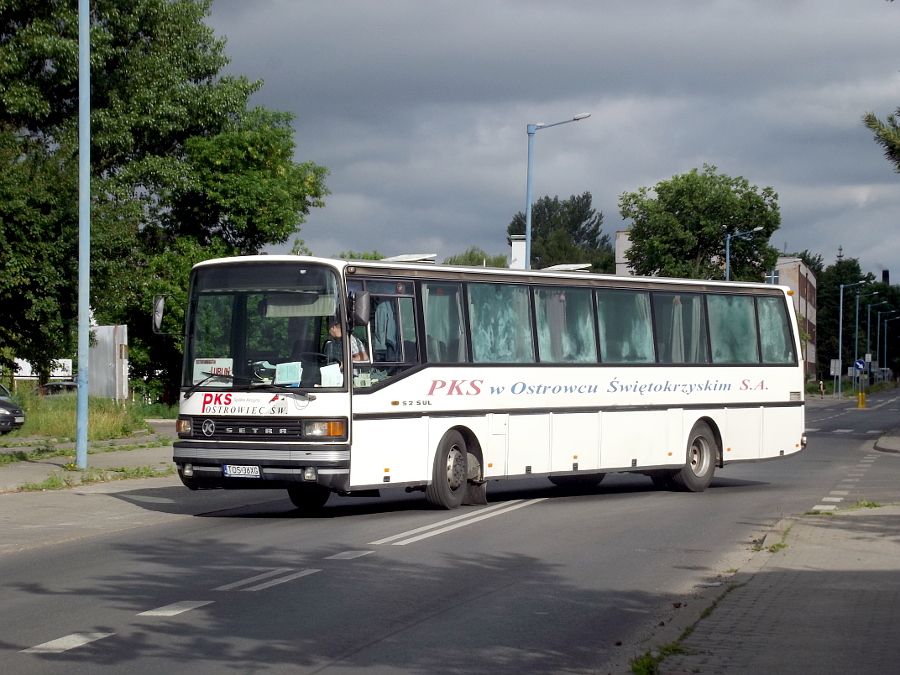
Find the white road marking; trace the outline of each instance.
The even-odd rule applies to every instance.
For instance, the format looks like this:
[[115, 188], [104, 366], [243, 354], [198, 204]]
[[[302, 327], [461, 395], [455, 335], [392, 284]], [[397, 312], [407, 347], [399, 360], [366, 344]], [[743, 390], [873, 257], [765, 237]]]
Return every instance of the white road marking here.
[[847, 479], [843, 479], [839, 482], [843, 483], [854, 482], [859, 482], [859, 479], [857, 478], [845, 478]]
[[114, 633], [89, 632], [91, 633], [76, 633], [54, 640], [23, 650], [21, 651], [25, 653], [52, 654], [64, 652], [116, 634]]
[[449, 523], [477, 516], [484, 513], [498, 509], [505, 508], [522, 500], [513, 500], [507, 502], [499, 503], [489, 507], [449, 518], [442, 521], [421, 527], [375, 541], [367, 543], [370, 545], [378, 545], [388, 543], [399, 539], [435, 528], [443, 526]]
[[355, 559], [372, 553], [375, 551], [367, 550], [358, 550], [354, 551], [348, 551], [329, 556], [324, 559], [329, 560], [348, 560]]
[[145, 616], [168, 617], [173, 616], [207, 605], [211, 604], [215, 601], [181, 601], [155, 609], [139, 613], [138, 616]]
[[854, 431], [851, 429], [837, 429], [832, 432], [834, 433], [851, 433]]
[[849, 494], [849, 491], [843, 490], [833, 490], [835, 491], [830, 491], [830, 493], [828, 494], [835, 495], [843, 495], [845, 496]]
[[822, 501], [827, 502], [839, 502], [843, 501], [843, 497], [824, 497], [823, 496]]
[[241, 586], [250, 584], [259, 581], [288, 572], [292, 571], [292, 568], [278, 568], [252, 577], [235, 582], [215, 588], [214, 591], [225, 591], [232, 590]]
[[829, 511], [836, 510], [838, 506], [831, 504], [833, 505], [823, 505], [815, 505], [812, 510], [821, 511]]
[[817, 432], [821, 429], [817, 428], [808, 428], [804, 430], [807, 433]]
[[259, 591], [273, 586], [316, 573], [321, 571], [321, 569], [308, 569], [269, 581], [252, 587], [241, 589], [243, 591]]
[[874, 435], [875, 434], [879, 434], [883, 433], [882, 430], [869, 430], [865, 432], [867, 433], [866, 434]]
[[489, 518], [499, 515], [503, 515], [509, 512], [548, 499], [546, 498], [539, 498], [526, 501], [522, 503], [518, 503], [508, 508], [502, 510], [484, 514], [459, 523], [428, 532], [400, 541], [395, 542], [391, 545], [398, 546], [405, 545], [411, 543], [456, 529]]

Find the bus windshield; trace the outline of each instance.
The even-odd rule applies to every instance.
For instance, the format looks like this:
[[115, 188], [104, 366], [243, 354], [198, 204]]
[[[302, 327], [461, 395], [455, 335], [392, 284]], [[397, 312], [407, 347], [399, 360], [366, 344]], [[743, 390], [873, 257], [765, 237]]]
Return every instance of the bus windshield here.
[[329, 336], [329, 325], [343, 326], [343, 308], [337, 275], [332, 268], [316, 264], [254, 263], [197, 268], [192, 281], [183, 385], [187, 387], [235, 388], [260, 387], [344, 387], [343, 364], [344, 346], [333, 336], [341, 331], [334, 328]]

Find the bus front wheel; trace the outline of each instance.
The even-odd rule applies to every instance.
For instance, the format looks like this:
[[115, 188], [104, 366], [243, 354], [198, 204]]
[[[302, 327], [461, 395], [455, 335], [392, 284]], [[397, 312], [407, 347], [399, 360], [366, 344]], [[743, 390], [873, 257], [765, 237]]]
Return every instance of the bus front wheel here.
[[672, 475], [671, 479], [676, 489], [681, 491], [700, 492], [706, 489], [710, 484], [714, 474], [718, 452], [718, 444], [711, 428], [704, 422], [699, 422], [694, 425], [688, 438], [686, 464], [681, 470]]
[[291, 486], [287, 488], [288, 495], [291, 501], [296, 508], [304, 512], [314, 512], [320, 509], [324, 506], [330, 495], [330, 490], [319, 485], [315, 484], [300, 484], [302, 485]]
[[431, 483], [426, 487], [426, 499], [434, 506], [445, 509], [454, 509], [461, 505], [465, 496], [467, 487], [467, 452], [464, 438], [459, 432], [450, 430], [442, 438], [435, 455], [432, 479]]

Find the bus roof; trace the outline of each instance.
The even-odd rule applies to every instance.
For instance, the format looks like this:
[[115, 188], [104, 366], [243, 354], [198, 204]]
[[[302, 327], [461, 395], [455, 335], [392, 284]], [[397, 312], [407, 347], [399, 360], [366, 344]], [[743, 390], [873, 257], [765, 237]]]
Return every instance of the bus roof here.
[[696, 287], [696, 290], [733, 288], [737, 290], [773, 290], [788, 291], [788, 287], [758, 282], [744, 282], [648, 276], [621, 276], [588, 272], [581, 270], [563, 270], [559, 269], [535, 270], [453, 265], [418, 261], [405, 262], [394, 260], [346, 260], [313, 256], [281, 255], [268, 254], [211, 259], [194, 264], [194, 269], [210, 266], [238, 264], [311, 263], [329, 265], [342, 273], [388, 276], [400, 275], [415, 278], [448, 278], [462, 280], [473, 276], [525, 283], [545, 284], [549, 281], [575, 282], [608, 286], [629, 287], [633, 286], [654, 288], [658, 290], [667, 287]]

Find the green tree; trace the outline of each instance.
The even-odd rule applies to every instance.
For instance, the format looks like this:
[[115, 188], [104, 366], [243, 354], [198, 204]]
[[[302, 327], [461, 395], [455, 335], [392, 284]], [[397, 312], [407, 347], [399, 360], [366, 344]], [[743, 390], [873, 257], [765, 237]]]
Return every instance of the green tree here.
[[651, 189], [644, 187], [634, 193], [624, 193], [620, 198], [620, 211], [623, 218], [633, 220], [630, 231], [631, 247], [626, 255], [636, 274], [692, 278], [725, 279], [725, 234], [738, 234], [762, 227], [761, 231], [745, 236], [731, 239], [730, 266], [732, 280], [762, 281], [766, 271], [773, 268], [777, 259], [777, 251], [766, 242], [781, 224], [776, 194], [770, 186], [760, 190], [741, 177], [734, 178], [716, 172], [716, 167], [705, 165], [702, 173], [696, 169], [660, 182]]
[[484, 267], [508, 268], [507, 256], [503, 254], [492, 256], [488, 254], [479, 247], [473, 245], [463, 253], [448, 257], [444, 261], [445, 264]]
[[[539, 199], [532, 205], [532, 231], [531, 262], [533, 268], [540, 269], [563, 263], [590, 263], [591, 271], [607, 273], [615, 270], [614, 249], [608, 234], [602, 234], [603, 214], [592, 207], [592, 196], [589, 191], [579, 195], [572, 195], [569, 199], [561, 200], [557, 197], [546, 196]], [[526, 233], [526, 217], [524, 212], [519, 212], [513, 218], [507, 229], [507, 235], [520, 235]]]
[[[826, 266], [817, 279], [817, 308], [816, 312], [817, 358], [817, 370], [824, 376], [828, 374], [831, 360], [839, 357], [838, 341], [839, 327], [841, 317], [840, 286], [854, 284], [864, 280], [875, 281], [873, 276], [862, 272], [857, 258], [844, 258], [840, 251], [834, 264]], [[855, 322], [855, 292], [869, 293], [874, 291], [867, 286], [864, 290], [858, 286], [845, 289], [843, 295], [843, 335], [842, 358], [845, 367], [851, 365], [856, 350], [854, 346]], [[860, 336], [865, 337], [865, 325]], [[861, 308], [865, 308], [865, 303], [861, 302]]]
[[369, 252], [358, 252], [350, 250], [345, 252], [343, 251], [331, 257], [343, 260], [380, 260], [385, 258], [386, 256], [380, 253], [376, 250]]
[[[249, 98], [262, 83], [220, 74], [227, 62], [223, 43], [204, 22], [212, 0], [93, 0], [91, 18], [92, 309], [99, 323], [129, 323], [133, 359], [137, 376], [159, 370], [161, 360], [171, 361], [171, 342], [149, 334], [150, 290], [157, 281], [153, 274], [179, 274], [172, 282], [184, 292], [187, 271], [164, 263], [172, 251], [189, 251], [188, 259], [257, 252], [266, 244], [281, 244], [297, 233], [310, 209], [324, 204], [326, 168], [293, 161], [294, 137], [290, 114], [248, 106]], [[0, 265], [0, 276], [8, 276], [17, 264], [22, 270], [0, 292], [18, 293], [35, 279], [48, 278], [43, 297], [20, 293], [0, 337], [0, 355], [11, 351], [30, 360], [60, 356], [65, 344], [70, 345], [73, 319], [77, 228], [77, 80], [78, 52], [76, 3], [72, 0], [7, 0], [0, 4], [0, 127], [5, 133], [3, 167], [16, 176], [31, 171], [32, 181], [0, 191], [0, 232], [11, 244]], [[47, 336], [28, 332], [37, 315], [48, 325]]]

